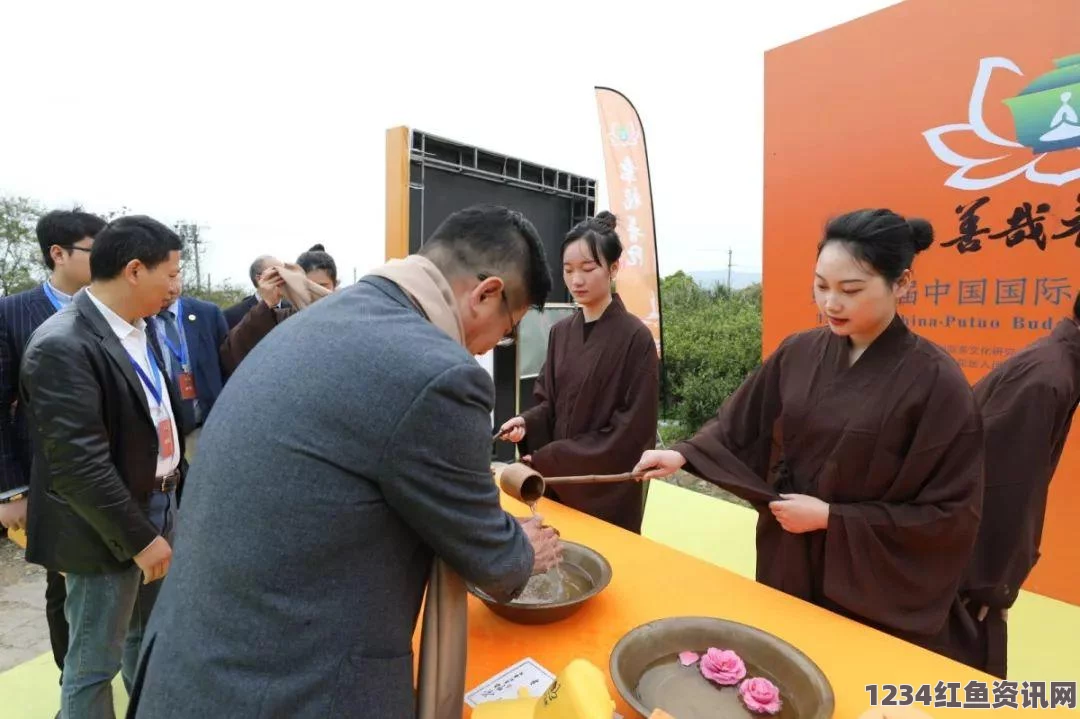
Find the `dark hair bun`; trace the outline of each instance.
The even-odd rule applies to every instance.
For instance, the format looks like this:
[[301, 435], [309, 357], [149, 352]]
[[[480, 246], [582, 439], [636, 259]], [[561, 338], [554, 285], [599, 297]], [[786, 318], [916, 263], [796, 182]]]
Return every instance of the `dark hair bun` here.
[[317, 244], [313, 246], [307, 251], [312, 252], [325, 252], [325, 248], [323, 244]]
[[595, 215], [594, 222], [609, 231], [614, 231], [617, 226], [617, 217], [612, 213], [608, 211], [603, 211]]
[[920, 252], [929, 248], [934, 242], [934, 232], [932, 226], [928, 221], [918, 218], [909, 218], [907, 223], [912, 233], [912, 240], [914, 244], [916, 253]]

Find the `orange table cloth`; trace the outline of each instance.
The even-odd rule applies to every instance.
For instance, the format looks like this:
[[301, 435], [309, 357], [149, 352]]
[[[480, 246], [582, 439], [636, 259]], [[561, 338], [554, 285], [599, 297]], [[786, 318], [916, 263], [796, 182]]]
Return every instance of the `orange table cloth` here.
[[[659, 618], [679, 616], [713, 616], [751, 625], [780, 637], [808, 655], [828, 677], [835, 694], [834, 718], [855, 719], [864, 716], [911, 717], [913, 708], [933, 717], [971, 716], [974, 710], [928, 706], [876, 708], [873, 713], [868, 685], [909, 684], [917, 691], [921, 685], [959, 682], [958, 701], [965, 702], [964, 686], [971, 680], [985, 682], [993, 702], [993, 677], [713, 565], [545, 499], [537, 507], [547, 523], [558, 528], [564, 539], [589, 546], [606, 557], [614, 569], [610, 586], [566, 620], [546, 625], [524, 626], [499, 618], [474, 597], [469, 597], [469, 639], [466, 692], [528, 656], [556, 675], [574, 658], [585, 658], [608, 674], [609, 690], [619, 713], [628, 719], [640, 716], [620, 697], [609, 676], [609, 656], [617, 641], [633, 628]], [[996, 709], [990, 715], [1058, 714], [1066, 709], [1025, 709], [1018, 690], [1018, 709]], [[503, 508], [517, 516], [529, 516], [528, 507], [504, 495]], [[1046, 699], [1050, 699], [1049, 681], [1063, 681], [1066, 677], [1027, 677], [1023, 680], [1047, 682]], [[472, 711], [465, 705], [462, 716], [469, 717]]]

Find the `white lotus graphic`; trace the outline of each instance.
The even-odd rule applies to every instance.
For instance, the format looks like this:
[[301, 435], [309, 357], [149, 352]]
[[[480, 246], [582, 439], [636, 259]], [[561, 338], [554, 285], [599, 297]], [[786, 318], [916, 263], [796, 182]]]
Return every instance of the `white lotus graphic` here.
[[[988, 86], [994, 70], [1006, 70], [1022, 76], [1022, 71], [1009, 59], [1002, 57], [982, 58], [969, 102], [967, 122], [938, 126], [922, 133], [929, 146], [939, 160], [958, 169], [944, 182], [946, 186], [964, 190], [985, 190], [1022, 175], [1034, 183], [1058, 186], [1080, 179], [1080, 151], [1074, 150], [1073, 155], [1077, 160], [1077, 168], [1064, 172], [1044, 172], [1039, 170], [1039, 164], [1049, 153], [1036, 154], [1033, 159], [1031, 148], [998, 135], [989, 128], [983, 118], [983, 109]], [[984, 143], [987, 156], [979, 158], [965, 156], [950, 148], [945, 137], [955, 133], [966, 133], [969, 137], [973, 135]], [[972, 176], [974, 170], [995, 162], [1010, 168], [1005, 172], [989, 177]], [[1055, 115], [1054, 122], [1068, 124], [1072, 117], [1067, 111], [1062, 111], [1060, 119]], [[1067, 107], [1070, 98], [1063, 101]], [[970, 146], [971, 142], [965, 142], [964, 146]]]

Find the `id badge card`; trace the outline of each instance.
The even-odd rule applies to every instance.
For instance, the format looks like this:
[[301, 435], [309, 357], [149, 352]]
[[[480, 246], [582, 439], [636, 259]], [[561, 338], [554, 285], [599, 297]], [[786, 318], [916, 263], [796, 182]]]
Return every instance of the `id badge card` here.
[[193, 400], [197, 398], [194, 378], [193, 373], [187, 369], [179, 375], [178, 380], [180, 393], [183, 400]]
[[176, 450], [174, 439], [173, 421], [164, 411], [159, 409], [155, 414], [155, 421], [158, 437], [159, 453], [158, 455], [160, 459], [167, 459], [173, 456]]

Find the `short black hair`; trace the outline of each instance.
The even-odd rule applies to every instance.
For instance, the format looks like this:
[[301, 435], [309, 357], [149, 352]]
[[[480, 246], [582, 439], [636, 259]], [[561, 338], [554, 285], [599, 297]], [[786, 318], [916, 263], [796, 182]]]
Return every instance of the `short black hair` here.
[[896, 282], [906, 269], [910, 269], [915, 255], [931, 246], [935, 240], [931, 223], [918, 218], [907, 219], [888, 209], [864, 209], [841, 215], [829, 221], [818, 247], [818, 255], [829, 242], [840, 241], [857, 260], [869, 265], [890, 284]]
[[53, 210], [42, 216], [36, 224], [36, 234], [45, 264], [52, 271], [56, 266], [50, 255], [50, 248], [55, 245], [62, 247], [70, 254], [75, 243], [88, 237], [94, 238], [106, 224], [105, 220], [98, 216], [75, 209], [76, 210]]
[[583, 220], [570, 230], [563, 241], [560, 252], [560, 257], [564, 255], [568, 246], [579, 240], [584, 240], [594, 261], [609, 267], [619, 259], [623, 251], [623, 246], [615, 229], [617, 225], [617, 217], [609, 211], [602, 211], [597, 216]]
[[443, 221], [422, 246], [420, 254], [431, 260], [448, 278], [465, 275], [483, 275], [505, 277], [512, 275], [519, 279], [526, 294], [527, 303], [541, 310], [551, 290], [552, 282], [542, 241], [534, 225], [521, 213], [503, 206], [484, 204], [470, 207], [453, 213]]
[[335, 285], [337, 285], [337, 268], [334, 259], [325, 251], [325, 247], [321, 244], [317, 244], [298, 257], [297, 263], [303, 270], [306, 274], [320, 269], [326, 271]]
[[267, 262], [273, 257], [269, 255], [261, 255], [253, 261], [249, 268], [249, 277], [252, 285], [258, 288], [259, 277], [265, 269]]
[[91, 279], [95, 281], [108, 280], [118, 277], [132, 260], [138, 260], [151, 270], [169, 258], [171, 252], [182, 250], [183, 242], [177, 233], [165, 225], [147, 216], [126, 216], [112, 221], [97, 235], [90, 258]]

